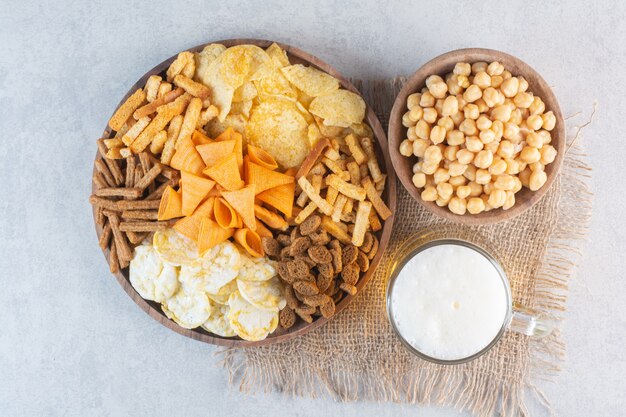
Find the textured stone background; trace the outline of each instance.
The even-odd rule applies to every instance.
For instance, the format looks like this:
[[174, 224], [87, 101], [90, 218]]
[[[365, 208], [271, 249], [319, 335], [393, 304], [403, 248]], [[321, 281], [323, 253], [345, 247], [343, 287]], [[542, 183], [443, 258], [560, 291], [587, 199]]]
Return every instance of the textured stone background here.
[[560, 416], [621, 415], [626, 407], [626, 362], [623, 344], [626, 332], [624, 210], [626, 203], [624, 180], [624, 93], [626, 89], [625, 4], [621, 1], [532, 3], [525, 1], [509, 2], [329, 1], [301, 2], [103, 1], [99, 2], [2, 0], [0, 18], [0, 283], [0, 414], [8, 416], [116, 415], [229, 415], [236, 416], [270, 414], [373, 416], [417, 415], [432, 416], [459, 415], [455, 410], [369, 403], [340, 404], [327, 400], [293, 399], [278, 395], [245, 396], [226, 387], [227, 374], [215, 364], [214, 348], [185, 338], [166, 329], [139, 310], [109, 274], [96, 242], [88, 201], [94, 143], [118, 101], [132, 83], [149, 68], [182, 49], [211, 40], [235, 37], [256, 37], [285, 41], [319, 56], [350, 77], [380, 78], [409, 73], [436, 55], [455, 48], [477, 46], [494, 48], [513, 53], [537, 69], [554, 88], [566, 116], [581, 111], [582, 115], [570, 120], [570, 126], [586, 121], [596, 99], [600, 102], [593, 125], [583, 133], [594, 171], [592, 185], [596, 195], [592, 229], [578, 276], [571, 281], [568, 318], [563, 325], [569, 353], [564, 369], [555, 381], [541, 384]]

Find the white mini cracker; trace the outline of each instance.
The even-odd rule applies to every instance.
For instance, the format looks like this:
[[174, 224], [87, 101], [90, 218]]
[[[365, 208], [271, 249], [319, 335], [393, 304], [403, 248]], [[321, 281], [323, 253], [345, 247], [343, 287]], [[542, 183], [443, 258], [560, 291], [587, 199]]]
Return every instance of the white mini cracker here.
[[177, 266], [191, 263], [196, 260], [199, 256], [195, 242], [179, 233], [174, 228], [169, 228], [155, 232], [153, 239], [153, 244], [156, 251], [160, 256], [163, 261], [171, 264]]
[[244, 254], [241, 258], [241, 267], [237, 278], [249, 281], [266, 281], [277, 275], [275, 267], [275, 262], [270, 260], [267, 258], [253, 258]]
[[238, 275], [241, 264], [241, 256], [239, 251], [233, 243], [228, 240], [208, 250], [203, 257], [190, 264], [186, 264], [181, 267], [179, 278], [182, 283], [191, 288], [201, 289], [208, 293], [214, 294]]
[[252, 341], [258, 341], [266, 338], [268, 334], [274, 331], [278, 325], [278, 311], [258, 309], [244, 299], [238, 291], [234, 291], [229, 298], [229, 305], [230, 309], [227, 316], [229, 323], [238, 336], [245, 340]]
[[208, 320], [202, 324], [202, 327], [209, 332], [224, 337], [233, 337], [237, 335], [230, 325], [227, 319], [227, 315], [229, 311], [229, 306], [212, 302], [212, 311]]
[[162, 309], [168, 318], [172, 319], [181, 326], [185, 328], [192, 329], [201, 325], [209, 319], [212, 310], [210, 301], [204, 292], [190, 292], [181, 287], [177, 293], [166, 301], [162, 303]]
[[151, 245], [141, 245], [136, 248], [134, 256], [130, 264], [130, 281], [132, 285], [142, 298], [158, 302], [162, 302], [171, 297], [178, 289], [179, 285], [177, 268], [168, 264], [163, 263], [160, 257]]
[[286, 301], [283, 295], [283, 289], [279, 279], [275, 277], [267, 281], [249, 281], [237, 279], [238, 290], [243, 298], [254, 306], [260, 309], [276, 310], [277, 311], [285, 307]]

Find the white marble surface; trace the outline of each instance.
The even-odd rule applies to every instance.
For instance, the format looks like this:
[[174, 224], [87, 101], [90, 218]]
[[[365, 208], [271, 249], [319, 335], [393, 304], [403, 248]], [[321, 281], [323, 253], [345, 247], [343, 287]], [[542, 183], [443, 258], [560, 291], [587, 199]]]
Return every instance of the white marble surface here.
[[109, 274], [97, 246], [88, 201], [94, 142], [122, 94], [143, 72], [177, 51], [210, 40], [237, 37], [255, 37], [282, 40], [318, 55], [348, 76], [377, 78], [409, 73], [439, 53], [460, 47], [479, 46], [500, 49], [518, 56], [536, 68], [554, 87], [566, 115], [583, 112], [569, 124], [584, 122], [598, 99], [598, 110], [593, 124], [583, 134], [594, 172], [595, 205], [590, 234], [579, 274], [572, 281], [564, 332], [569, 354], [563, 370], [554, 381], [542, 384], [558, 416], [618, 416], [626, 409], [626, 361], [623, 348], [626, 335], [625, 221], [624, 157], [624, 94], [626, 90], [625, 5], [622, 1], [518, 2], [319, 1], [295, 2], [110, 1], [90, 2], [71, 1], [41, 2], [2, 0], [0, 18], [0, 301], [0, 414], [4, 416], [245, 415], [413, 415], [436, 416], [459, 415], [452, 409], [358, 402], [347, 405], [325, 400], [293, 399], [280, 395], [245, 396], [227, 388], [225, 371], [215, 365], [214, 348], [171, 333], [138, 309]]

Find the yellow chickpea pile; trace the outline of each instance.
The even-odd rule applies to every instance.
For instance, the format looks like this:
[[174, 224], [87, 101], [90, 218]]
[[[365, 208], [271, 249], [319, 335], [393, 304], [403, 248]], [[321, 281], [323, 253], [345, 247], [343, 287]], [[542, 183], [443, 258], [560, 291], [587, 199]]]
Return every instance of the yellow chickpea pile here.
[[418, 188], [422, 189], [421, 198], [426, 201], [432, 201], [458, 215], [486, 212], [496, 208], [509, 209], [515, 204], [515, 193], [526, 187], [533, 191], [539, 190], [547, 181], [545, 166], [555, 161], [557, 151], [551, 144], [551, 132], [555, 128], [556, 118], [552, 111], [545, 112], [545, 105], [540, 98], [527, 91], [529, 83], [522, 77], [515, 77], [498, 62], [477, 62], [473, 64], [457, 63], [452, 73], [446, 75], [445, 80], [437, 75], [429, 75], [421, 92], [410, 95], [407, 100], [408, 111], [403, 116], [402, 121], [407, 130], [407, 138], [400, 145], [399, 150], [402, 156], [419, 158], [413, 167], [412, 183]]

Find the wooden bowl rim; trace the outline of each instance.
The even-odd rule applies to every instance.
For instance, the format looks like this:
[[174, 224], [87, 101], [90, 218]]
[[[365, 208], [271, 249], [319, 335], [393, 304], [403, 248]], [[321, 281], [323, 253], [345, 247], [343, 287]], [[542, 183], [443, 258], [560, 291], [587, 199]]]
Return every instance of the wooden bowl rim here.
[[[465, 48], [447, 52], [432, 59], [420, 67], [406, 82], [396, 98], [390, 116], [388, 134], [389, 153], [395, 171], [405, 189], [415, 200], [433, 214], [460, 224], [473, 225], [493, 224], [511, 219], [523, 213], [540, 201], [553, 184], [561, 169], [566, 150], [566, 138], [565, 123], [559, 103], [552, 89], [536, 70], [519, 58], [497, 50], [481, 48]], [[407, 110], [406, 100], [408, 96], [422, 88], [428, 76], [434, 74], [443, 75], [452, 69], [445, 69], [457, 62], [473, 62], [483, 61], [490, 62], [496, 60], [508, 67], [512, 64], [516, 67], [515, 74], [525, 77], [529, 84], [529, 90], [540, 96], [546, 105], [546, 110], [552, 110], [557, 120], [555, 128], [552, 132], [552, 144], [558, 151], [555, 161], [546, 167], [547, 181], [541, 189], [535, 192], [527, 191], [530, 196], [518, 202], [509, 210], [497, 209], [475, 215], [457, 215], [449, 211], [448, 207], [438, 207], [435, 202], [426, 202], [421, 199], [420, 192], [412, 183], [412, 175], [405, 175], [404, 166], [413, 163], [414, 159], [402, 156], [399, 152], [399, 145], [407, 129], [402, 124], [402, 116]]]
[[[269, 335], [266, 339], [259, 341], [247, 341], [236, 338], [225, 338], [206, 332], [203, 328], [186, 329], [166, 317], [157, 303], [143, 299], [135, 290], [130, 283], [126, 273], [120, 270], [117, 274], [113, 274], [122, 288], [139, 307], [151, 317], [167, 328], [192, 339], [211, 344], [229, 347], [249, 347], [271, 345], [289, 340], [318, 328], [335, 317], [357, 297], [371, 278], [379, 263], [391, 236], [396, 205], [396, 187], [395, 174], [389, 157], [387, 139], [381, 124], [372, 108], [366, 102], [366, 120], [372, 129], [377, 143], [376, 153], [380, 161], [385, 164], [381, 167], [387, 175], [387, 184], [383, 196], [393, 215], [384, 222], [382, 230], [379, 235], [379, 251], [371, 261], [369, 269], [358, 282], [357, 287], [358, 291], [354, 296], [347, 294], [336, 307], [336, 312], [334, 316], [328, 319], [320, 316], [310, 324], [302, 323], [299, 328], [275, 336]], [[199, 52], [207, 45], [213, 43], [219, 43], [229, 47], [242, 44], [252, 44], [264, 48], [276, 43], [289, 54], [290, 58], [294, 58], [299, 62], [304, 62], [330, 74], [339, 80], [343, 88], [347, 89], [361, 95], [353, 84], [331, 65], [314, 56], [288, 44], [260, 39], [228, 39], [208, 42], [186, 50], [193, 52]], [[138, 88], [143, 87], [148, 76], [165, 71], [177, 56], [176, 54], [157, 65], [141, 77], [129, 90], [116, 107], [116, 109]], [[96, 209], [92, 206], [92, 212], [98, 240], [102, 233], [102, 228], [96, 222]], [[103, 132], [102, 137], [110, 137], [112, 131], [108, 125]], [[103, 250], [103, 254], [108, 263], [110, 249]], [[95, 185], [92, 181], [92, 192], [95, 191]], [[95, 159], [101, 158], [97, 152]]]

